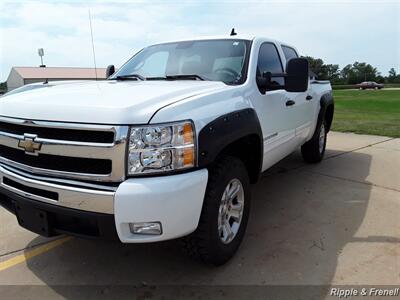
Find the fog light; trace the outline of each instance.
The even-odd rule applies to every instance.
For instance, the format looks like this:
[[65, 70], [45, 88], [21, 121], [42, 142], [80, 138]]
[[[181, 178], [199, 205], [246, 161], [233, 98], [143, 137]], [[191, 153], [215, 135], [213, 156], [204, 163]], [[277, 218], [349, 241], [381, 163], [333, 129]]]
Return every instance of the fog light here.
[[129, 225], [131, 233], [135, 234], [152, 235], [161, 235], [162, 233], [162, 227], [160, 222], [144, 222], [140, 223], [129, 223]]

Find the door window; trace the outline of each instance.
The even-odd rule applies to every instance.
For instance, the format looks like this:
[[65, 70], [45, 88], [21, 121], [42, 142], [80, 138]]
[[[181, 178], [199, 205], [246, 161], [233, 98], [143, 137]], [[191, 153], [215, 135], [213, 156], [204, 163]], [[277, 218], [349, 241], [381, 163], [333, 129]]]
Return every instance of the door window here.
[[[283, 69], [279, 54], [277, 49], [275, 45], [271, 43], [265, 43], [261, 45], [259, 52], [258, 59], [257, 72], [256, 76], [262, 76], [262, 74], [266, 72], [277, 73], [283, 73]], [[273, 77], [271, 80], [273, 86], [279, 87], [284, 85], [284, 81], [283, 77]]]
[[293, 48], [286, 46], [282, 46], [282, 49], [284, 53], [286, 60], [287, 61], [288, 61], [293, 58], [298, 58], [298, 56], [296, 52]]

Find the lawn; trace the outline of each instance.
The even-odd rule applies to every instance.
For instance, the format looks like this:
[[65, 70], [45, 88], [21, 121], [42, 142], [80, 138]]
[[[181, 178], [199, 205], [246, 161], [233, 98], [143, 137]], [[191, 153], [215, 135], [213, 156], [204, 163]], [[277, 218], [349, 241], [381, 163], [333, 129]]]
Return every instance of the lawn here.
[[335, 111], [332, 130], [346, 132], [352, 132], [362, 134], [366, 134], [396, 137], [400, 137], [400, 90], [386, 90], [334, 90], [335, 107]]

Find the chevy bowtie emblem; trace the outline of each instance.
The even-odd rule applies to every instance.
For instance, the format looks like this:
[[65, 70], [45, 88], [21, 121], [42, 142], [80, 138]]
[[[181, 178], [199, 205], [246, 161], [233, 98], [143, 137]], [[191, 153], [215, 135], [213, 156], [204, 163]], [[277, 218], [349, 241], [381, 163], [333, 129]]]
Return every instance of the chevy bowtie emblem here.
[[37, 137], [37, 135], [29, 134], [24, 134], [24, 139], [19, 141], [18, 146], [20, 148], [24, 149], [26, 154], [37, 154], [37, 151], [40, 151], [42, 145], [40, 142], [36, 142], [35, 140]]

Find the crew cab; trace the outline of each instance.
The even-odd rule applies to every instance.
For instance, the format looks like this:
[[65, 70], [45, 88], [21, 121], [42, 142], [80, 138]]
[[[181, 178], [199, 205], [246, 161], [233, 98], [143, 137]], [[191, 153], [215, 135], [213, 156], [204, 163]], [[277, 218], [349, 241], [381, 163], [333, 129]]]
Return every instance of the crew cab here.
[[162, 43], [147, 47], [137, 53], [116, 71], [113, 65], [107, 68], [108, 79], [103, 81], [57, 82], [45, 82], [26, 86], [6, 94], [0, 101], [0, 204], [14, 214], [22, 227], [44, 236], [69, 235], [117, 239], [123, 243], [148, 243], [180, 238], [190, 254], [208, 263], [220, 265], [229, 260], [237, 250], [244, 236], [250, 212], [251, 193], [250, 186], [258, 181], [260, 174], [300, 147], [305, 161], [315, 163], [322, 160], [333, 117], [334, 107], [330, 83], [310, 79], [308, 62], [290, 45], [266, 38], [229, 36]]

